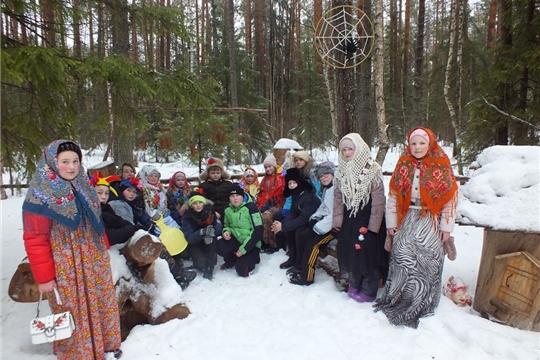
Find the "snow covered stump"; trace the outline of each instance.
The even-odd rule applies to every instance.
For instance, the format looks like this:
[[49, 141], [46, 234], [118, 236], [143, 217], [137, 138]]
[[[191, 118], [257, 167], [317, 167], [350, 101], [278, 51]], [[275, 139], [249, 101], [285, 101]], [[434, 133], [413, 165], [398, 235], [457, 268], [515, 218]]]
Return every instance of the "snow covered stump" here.
[[484, 227], [484, 238], [473, 308], [487, 318], [494, 321], [524, 330], [540, 331], [540, 247], [540, 146], [494, 146], [484, 150], [473, 165], [475, 170], [467, 184], [460, 189], [460, 197], [457, 212], [457, 220], [462, 224], [476, 225]]
[[111, 261], [116, 288], [121, 322], [122, 340], [125, 340], [132, 328], [137, 325], [148, 324], [155, 325], [164, 323], [172, 319], [185, 319], [190, 313], [189, 309], [183, 304], [178, 301], [182, 298], [182, 290], [172, 276], [165, 260], [159, 258], [163, 245], [157, 238], [140, 229], [123, 248], [115, 246], [110, 249]]

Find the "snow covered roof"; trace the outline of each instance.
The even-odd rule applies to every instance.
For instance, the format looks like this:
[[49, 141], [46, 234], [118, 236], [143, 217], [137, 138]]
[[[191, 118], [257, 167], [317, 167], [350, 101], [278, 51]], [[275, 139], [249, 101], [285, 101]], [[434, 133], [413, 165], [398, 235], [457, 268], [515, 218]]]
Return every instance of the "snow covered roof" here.
[[100, 169], [104, 167], [108, 166], [115, 163], [113, 159], [110, 159], [97, 164], [92, 165], [86, 168], [89, 170], [96, 169]]
[[273, 148], [274, 149], [288, 149], [301, 150], [304, 148], [300, 145], [294, 140], [287, 138], [280, 138], [276, 143]]
[[463, 224], [473, 224], [500, 230], [512, 230], [540, 232], [540, 146], [495, 146], [486, 149], [479, 155], [472, 167], [477, 168], [472, 174], [469, 181], [460, 188], [459, 201], [457, 209], [457, 220]]

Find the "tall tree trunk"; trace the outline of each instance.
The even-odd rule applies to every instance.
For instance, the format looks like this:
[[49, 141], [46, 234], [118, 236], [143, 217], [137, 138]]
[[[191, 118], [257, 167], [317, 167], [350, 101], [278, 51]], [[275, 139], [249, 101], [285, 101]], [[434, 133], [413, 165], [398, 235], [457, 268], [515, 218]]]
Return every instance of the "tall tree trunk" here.
[[[511, 30], [512, 16], [511, 0], [500, 0], [500, 13], [499, 15], [501, 39], [503, 45], [507, 48], [511, 48], [513, 43]], [[506, 117], [499, 116], [499, 121], [497, 125], [495, 143], [497, 145], [507, 145], [509, 132], [508, 127], [508, 121]], [[498, 85], [499, 102], [496, 106], [500, 109], [506, 111], [509, 98], [510, 98], [511, 84], [503, 82]]]
[[[371, 55], [369, 56], [359, 65], [355, 68], [356, 78], [356, 83], [360, 85], [357, 88], [357, 93], [358, 109], [356, 119], [358, 126], [357, 130], [368, 145], [372, 147], [377, 133], [376, 127], [377, 129], [376, 123], [372, 120], [375, 116], [375, 97], [373, 89], [372, 72], [373, 64]], [[357, 5], [359, 9], [363, 11], [368, 18], [372, 18], [372, 0], [359, 0]], [[357, 31], [362, 34], [363, 30], [360, 25]], [[362, 42], [359, 46], [363, 46]]]
[[415, 90], [413, 104], [414, 117], [419, 124], [423, 124], [423, 118], [421, 109], [421, 105], [423, 98], [423, 90], [422, 81], [423, 69], [424, 47], [424, 33], [425, 11], [425, 0], [419, 0], [418, 7], [418, 18], [417, 27], [418, 25], [417, 33], [415, 57], [415, 67], [414, 90]]
[[497, 16], [497, 4], [498, 0], [490, 0], [489, 14], [488, 23], [487, 37], [486, 42], [486, 47], [489, 49], [493, 48], [495, 37], [496, 32]]
[[389, 142], [387, 130], [385, 102], [384, 91], [384, 33], [383, 0], [375, 0], [375, 16], [374, 20], [375, 24], [375, 48], [374, 71], [374, 85], [376, 104], [377, 121], [378, 125], [379, 149], [376, 159], [377, 162], [382, 165], [389, 147]]
[[[115, 161], [120, 164], [126, 162], [133, 163], [133, 158], [135, 133], [131, 116], [125, 109], [131, 108], [130, 98], [120, 95], [117, 89], [113, 87], [111, 94], [111, 116], [113, 127], [113, 134], [115, 134], [114, 149], [113, 153]], [[130, 53], [129, 33], [128, 8], [127, 0], [111, 0], [106, 4], [110, 5], [112, 38], [112, 54], [128, 57], [129, 59]]]
[[450, 90], [450, 86], [452, 70], [452, 64], [454, 60], [454, 51], [456, 34], [456, 21], [457, 5], [456, 3], [460, 0], [451, 0], [450, 25], [449, 33], [448, 56], [447, 63], [445, 71], [445, 77], [443, 90], [444, 96], [445, 101], [449, 112], [451, 121], [454, 130], [454, 134], [457, 138], [458, 132], [458, 126], [457, 117], [454, 105], [452, 104], [452, 100]]
[[263, 5], [264, 0], [254, 0], [254, 20], [255, 42], [255, 49], [256, 69], [258, 72], [257, 90], [260, 95], [264, 94], [264, 90], [265, 82], [264, 84], [265, 68], [265, 51], [264, 42], [263, 19]]
[[54, 4], [54, 0], [40, 0], [43, 21], [44, 25], [42, 28], [42, 35], [44, 41], [42, 45], [45, 47], [56, 47], [56, 26]]
[[411, 0], [406, 0], [405, 4], [404, 35], [403, 55], [402, 74], [401, 102], [402, 108], [402, 113], [403, 119], [406, 119], [407, 115], [405, 110], [407, 106], [407, 93], [409, 65], [410, 41], [410, 24], [411, 4]]
[[390, 32], [389, 37], [390, 48], [389, 55], [389, 65], [391, 70], [389, 76], [390, 91], [391, 91], [393, 95], [398, 96], [400, 93], [399, 87], [400, 89], [399, 62], [400, 55], [399, 50], [399, 40], [400, 38], [398, 28], [398, 14], [396, 0], [390, 0], [390, 5], [389, 14], [390, 18], [389, 31]]
[[252, 8], [251, 4], [251, 0], [244, 0], [245, 14], [245, 42], [246, 52], [249, 57], [252, 53], [252, 14], [251, 12]]
[[[314, 0], [314, 27], [316, 31], [318, 28], [319, 23], [322, 17], [323, 9], [322, 0]], [[322, 60], [318, 54], [316, 50], [314, 50], [315, 56], [315, 62], [317, 65], [317, 72], [320, 74], [324, 73], [323, 72]]]
[[463, 37], [466, 30], [464, 26], [464, 20], [467, 3], [467, 0], [457, 0], [457, 32], [456, 65], [458, 70], [456, 87], [458, 96], [457, 101], [458, 108], [456, 121], [458, 126], [454, 126], [454, 144], [453, 155], [456, 157], [458, 166], [458, 173], [463, 174], [461, 150], [461, 131], [463, 123], [463, 113], [462, 109], [463, 99]]
[[[356, 117], [357, 109], [357, 101], [356, 94], [357, 88], [354, 73], [356, 68], [343, 69], [336, 69], [336, 92], [337, 96], [336, 105], [336, 113], [338, 121], [338, 132], [340, 138], [349, 133], [357, 131]], [[351, 5], [350, 1], [333, 0], [333, 7], [341, 5]], [[349, 17], [355, 17], [358, 15], [350, 13]], [[338, 25], [338, 30], [342, 31], [345, 29], [340, 29]]]
[[234, 0], [228, 0], [228, 30], [230, 70], [230, 87], [231, 105], [234, 109], [238, 107], [237, 81], [236, 48], [235, 34], [234, 21]]

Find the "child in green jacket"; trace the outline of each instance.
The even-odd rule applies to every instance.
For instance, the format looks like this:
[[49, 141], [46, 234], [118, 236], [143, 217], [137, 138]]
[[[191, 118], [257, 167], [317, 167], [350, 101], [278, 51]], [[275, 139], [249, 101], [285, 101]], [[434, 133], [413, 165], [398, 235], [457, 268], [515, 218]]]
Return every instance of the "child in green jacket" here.
[[252, 202], [244, 197], [244, 190], [237, 184], [233, 184], [230, 191], [229, 198], [230, 202], [224, 213], [224, 226], [222, 235], [223, 239], [218, 242], [218, 254], [224, 258], [224, 264], [220, 267], [223, 270], [235, 267], [239, 276], [246, 277], [250, 275], [250, 273], [260, 261], [259, 255], [263, 233], [262, 217], [255, 203]]

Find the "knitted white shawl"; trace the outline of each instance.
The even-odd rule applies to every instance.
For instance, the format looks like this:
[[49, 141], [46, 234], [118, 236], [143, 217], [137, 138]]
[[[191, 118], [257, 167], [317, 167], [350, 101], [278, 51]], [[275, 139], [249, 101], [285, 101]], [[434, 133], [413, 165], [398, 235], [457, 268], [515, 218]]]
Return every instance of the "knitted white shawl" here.
[[[340, 142], [338, 167], [335, 176], [337, 178], [342, 194], [342, 200], [347, 209], [351, 211], [350, 217], [355, 217], [359, 209], [361, 209], [369, 202], [372, 185], [372, 180], [377, 185], [382, 179], [382, 170], [380, 165], [371, 158], [369, 146], [364, 141], [358, 133], [350, 133], [343, 137]], [[355, 146], [355, 152], [353, 156], [350, 160], [346, 160], [341, 153], [342, 143], [344, 139], [348, 139], [352, 141]]]

